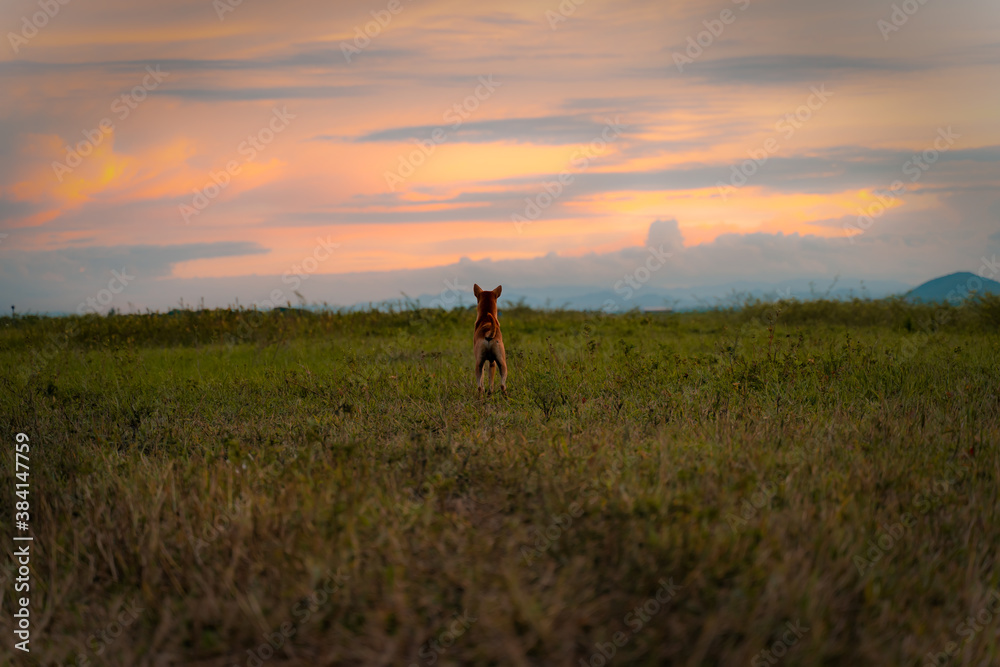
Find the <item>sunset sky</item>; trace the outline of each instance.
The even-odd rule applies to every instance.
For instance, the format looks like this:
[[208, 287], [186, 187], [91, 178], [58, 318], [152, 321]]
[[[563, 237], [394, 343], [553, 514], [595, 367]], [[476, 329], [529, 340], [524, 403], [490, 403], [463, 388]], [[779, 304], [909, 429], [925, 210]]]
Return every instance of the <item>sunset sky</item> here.
[[165, 309], [204, 297], [208, 305], [305, 299], [339, 304], [440, 292], [455, 282], [507, 288], [584, 285], [606, 290], [645, 261], [648, 245], [671, 251], [671, 259], [649, 279], [650, 287], [686, 287], [735, 280], [896, 280], [913, 284], [953, 271], [975, 271], [1000, 248], [1000, 8], [996, 0], [650, 2], [590, 0], [477, 4], [447, 0], [375, 0], [360, 2], [209, 0], [136, 3], [112, 0], [7, 0], [0, 9], [4, 40], [0, 52], [0, 292], [21, 311], [73, 312], [111, 284], [111, 307]]

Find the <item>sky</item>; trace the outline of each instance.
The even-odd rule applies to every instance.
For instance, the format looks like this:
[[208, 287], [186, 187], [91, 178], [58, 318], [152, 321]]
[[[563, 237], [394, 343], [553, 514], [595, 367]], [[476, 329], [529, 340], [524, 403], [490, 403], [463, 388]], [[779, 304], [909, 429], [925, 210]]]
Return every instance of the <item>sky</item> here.
[[0, 156], [0, 293], [21, 312], [78, 312], [176, 307], [180, 303], [279, 305], [300, 300], [343, 305], [413, 295], [439, 295], [503, 282], [505, 289], [585, 286], [608, 290], [630, 276], [637, 289], [688, 288], [731, 281], [895, 281], [912, 285], [957, 270], [1000, 278], [993, 256], [1000, 250], [1000, 8], [996, 0], [845, 0], [837, 3], [795, 0], [639, 1], [574, 0], [475, 4], [448, 0], [376, 0], [353, 2], [222, 0], [135, 2], [117, 0], [7, 0], [0, 9]]

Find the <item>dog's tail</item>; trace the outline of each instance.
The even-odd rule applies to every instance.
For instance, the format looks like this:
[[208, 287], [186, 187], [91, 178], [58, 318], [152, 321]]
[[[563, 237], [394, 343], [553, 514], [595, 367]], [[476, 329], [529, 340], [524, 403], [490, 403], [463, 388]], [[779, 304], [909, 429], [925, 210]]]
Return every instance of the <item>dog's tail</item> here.
[[499, 323], [496, 317], [491, 313], [486, 313], [489, 317], [489, 321], [485, 323], [484, 334], [486, 340], [491, 340], [496, 337], [496, 335], [499, 330]]

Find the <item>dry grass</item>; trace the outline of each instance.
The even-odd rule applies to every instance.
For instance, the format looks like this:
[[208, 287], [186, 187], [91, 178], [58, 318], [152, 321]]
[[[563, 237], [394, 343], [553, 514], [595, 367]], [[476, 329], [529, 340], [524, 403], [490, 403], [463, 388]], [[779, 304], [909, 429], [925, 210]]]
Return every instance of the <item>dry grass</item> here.
[[[961, 652], [947, 664], [996, 664], [1000, 657], [1000, 619], [964, 627], [999, 588], [1000, 376], [994, 302], [953, 309], [942, 319], [927, 307], [860, 301], [850, 304], [785, 304], [707, 313], [610, 317], [510, 308], [501, 314], [511, 367], [510, 398], [479, 399], [472, 388], [471, 313], [418, 311], [317, 315], [289, 312], [258, 318], [234, 310], [84, 319], [0, 319], [0, 418], [11, 442], [18, 431], [30, 435], [35, 542], [32, 576], [33, 650], [17, 664], [128, 665], [257, 665], [269, 640], [281, 645], [263, 665], [597, 665], [619, 634], [612, 664], [765, 665], [760, 652], [775, 645], [782, 665], [917, 664], [956, 641]], [[12, 562], [8, 558], [0, 621], [4, 654], [12, 656]], [[8, 446], [1, 476], [12, 498], [15, 466]], [[667, 602], [640, 609], [662, 589], [664, 579], [678, 586]], [[2, 504], [5, 526], [14, 521], [10, 502]]]

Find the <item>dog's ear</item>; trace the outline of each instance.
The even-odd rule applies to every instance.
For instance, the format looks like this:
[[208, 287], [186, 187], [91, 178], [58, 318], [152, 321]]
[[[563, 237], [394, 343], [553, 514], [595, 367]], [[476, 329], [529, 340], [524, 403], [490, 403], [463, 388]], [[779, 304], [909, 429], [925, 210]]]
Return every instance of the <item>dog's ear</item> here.
[[474, 289], [473, 289], [475, 297], [478, 299], [480, 295], [483, 291], [478, 284], [474, 284]]
[[502, 288], [502, 284], [501, 286], [497, 286], [493, 291], [495, 298], [499, 298], [501, 296]]

